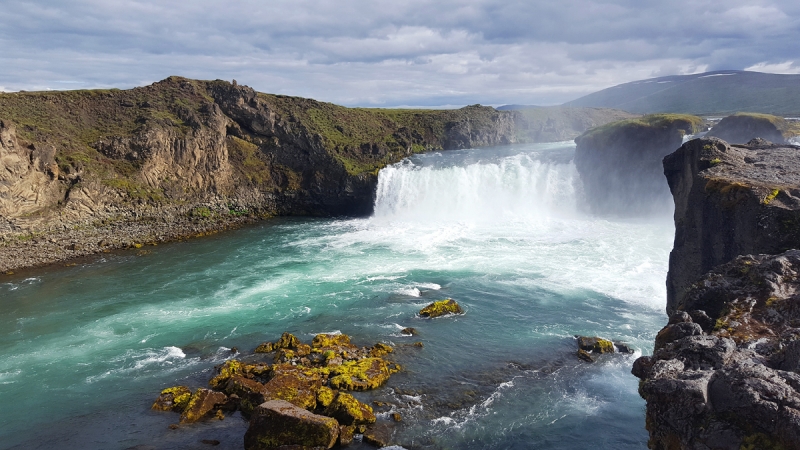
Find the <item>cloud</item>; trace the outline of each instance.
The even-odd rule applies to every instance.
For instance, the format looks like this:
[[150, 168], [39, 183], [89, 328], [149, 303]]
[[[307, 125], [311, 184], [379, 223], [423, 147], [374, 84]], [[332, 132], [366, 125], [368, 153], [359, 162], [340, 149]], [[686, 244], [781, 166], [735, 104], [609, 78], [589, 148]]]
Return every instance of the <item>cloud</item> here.
[[793, 61], [800, 61], [799, 30], [800, 8], [794, 1], [762, 0], [679, 0], [667, 2], [564, 0], [560, 2], [495, 0], [441, 1], [404, 0], [366, 2], [355, 0], [258, 0], [169, 2], [150, 0], [99, 1], [5, 0], [0, 18], [0, 84], [8, 90], [61, 89], [100, 87], [126, 88], [150, 83], [174, 74], [203, 79], [236, 79], [261, 91], [310, 97], [342, 104], [371, 106], [510, 103], [557, 104], [615, 84], [656, 76], [721, 69], [743, 69], [776, 72], [796, 71]]

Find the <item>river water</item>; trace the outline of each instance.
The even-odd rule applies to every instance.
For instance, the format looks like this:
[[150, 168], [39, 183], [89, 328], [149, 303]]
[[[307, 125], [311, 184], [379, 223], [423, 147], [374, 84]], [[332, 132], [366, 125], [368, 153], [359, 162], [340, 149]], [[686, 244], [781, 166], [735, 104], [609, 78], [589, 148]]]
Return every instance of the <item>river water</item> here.
[[[510, 146], [419, 155], [381, 171], [373, 217], [356, 219], [274, 219], [248, 228], [190, 241], [108, 254], [73, 267], [57, 267], [0, 280], [0, 449], [240, 448], [247, 423], [238, 415], [170, 430], [178, 415], [148, 410], [161, 388], [179, 384], [201, 387], [210, 379], [212, 367], [230, 357], [233, 346], [245, 353], [288, 330], [307, 342], [317, 333], [343, 331], [361, 346], [386, 341], [398, 347], [393, 358], [406, 369], [377, 391], [358, 395], [363, 401], [388, 400], [404, 418], [395, 428], [394, 441], [405, 448], [570, 449], [600, 448], [645, 449], [644, 404], [629, 368], [637, 355], [651, 353], [654, 335], [664, 322], [665, 279], [674, 230], [669, 211], [660, 217], [633, 220], [593, 217], [582, 212], [580, 181], [572, 161], [573, 143]], [[610, 355], [591, 365], [575, 358], [576, 335], [595, 335], [626, 342], [638, 350], [632, 355]], [[415, 315], [428, 302], [452, 297], [464, 307], [465, 315], [426, 320]], [[419, 336], [400, 336], [403, 327], [416, 327]], [[201, 442], [204, 438], [221, 441], [215, 448]], [[409, 345], [420, 340], [424, 348]]]

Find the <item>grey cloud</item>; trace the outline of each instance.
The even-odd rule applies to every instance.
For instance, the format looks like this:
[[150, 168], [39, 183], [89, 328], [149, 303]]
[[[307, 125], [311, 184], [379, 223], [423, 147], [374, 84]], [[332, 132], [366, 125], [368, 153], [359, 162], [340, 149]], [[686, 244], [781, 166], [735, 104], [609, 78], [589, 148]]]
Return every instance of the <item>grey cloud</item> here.
[[350, 105], [426, 105], [447, 104], [560, 103], [604, 87], [641, 78], [709, 69], [741, 69], [761, 63], [772, 68], [793, 60], [799, 63], [800, 7], [793, 1], [746, 0], [612, 1], [565, 0], [561, 1], [395, 1], [293, 0], [223, 2], [203, 0], [176, 3], [151, 0], [76, 0], [68, 2], [4, 0], [0, 18], [0, 66], [0, 85], [8, 89], [59, 89], [83, 87], [128, 87], [149, 83], [173, 74], [206, 79], [235, 79], [263, 91], [305, 96]]

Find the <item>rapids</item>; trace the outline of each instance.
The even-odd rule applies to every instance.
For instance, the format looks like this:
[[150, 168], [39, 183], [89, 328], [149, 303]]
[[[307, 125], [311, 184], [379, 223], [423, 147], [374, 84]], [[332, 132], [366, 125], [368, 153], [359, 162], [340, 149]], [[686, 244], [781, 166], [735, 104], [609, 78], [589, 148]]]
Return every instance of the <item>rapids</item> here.
[[[28, 449], [63, 448], [208, 448], [201, 439], [219, 439], [219, 448], [240, 449], [247, 424], [239, 415], [170, 430], [178, 415], [148, 410], [160, 389], [177, 384], [201, 387], [210, 379], [212, 367], [230, 357], [232, 347], [248, 351], [288, 330], [307, 342], [319, 332], [342, 331], [361, 346], [383, 341], [399, 346], [393, 358], [406, 368], [381, 389], [358, 395], [363, 400], [391, 401], [404, 420], [397, 425], [395, 440], [406, 448], [645, 449], [644, 402], [637, 394], [637, 381], [629, 372], [634, 357], [651, 352], [654, 335], [664, 321], [665, 278], [674, 229], [669, 214], [645, 220], [592, 217], [583, 212], [580, 180], [572, 162], [573, 143], [510, 146], [419, 155], [380, 171], [374, 214], [369, 218], [337, 219], [284, 218], [203, 239], [148, 248], [152, 252], [138, 257], [136, 251], [111, 253], [73, 267], [52, 267], [0, 280], [0, 448]], [[574, 334], [595, 335], [625, 341], [637, 349], [636, 355], [614, 355], [591, 365], [575, 359]], [[414, 314], [425, 304], [444, 298], [456, 299], [467, 314], [424, 321]], [[420, 335], [410, 338], [398, 334], [403, 327], [416, 327]], [[425, 348], [405, 346], [420, 339]]]

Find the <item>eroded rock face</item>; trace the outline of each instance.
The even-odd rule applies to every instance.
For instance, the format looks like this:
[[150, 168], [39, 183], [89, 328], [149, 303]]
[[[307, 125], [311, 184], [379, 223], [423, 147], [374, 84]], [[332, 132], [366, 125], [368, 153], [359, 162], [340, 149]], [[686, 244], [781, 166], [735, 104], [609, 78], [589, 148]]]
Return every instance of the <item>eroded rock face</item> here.
[[762, 141], [754, 141], [747, 145], [732, 145], [715, 138], [703, 138], [687, 142], [675, 152], [664, 158], [664, 171], [675, 202], [675, 242], [671, 253], [667, 281], [667, 313], [672, 314], [688, 293], [693, 282], [712, 268], [746, 254], [775, 254], [794, 248], [800, 248], [800, 170], [800, 147], [777, 145]]
[[[659, 336], [671, 336], [658, 341], [654, 356], [638, 358], [631, 373], [642, 379], [639, 392], [647, 402], [647, 427], [650, 433], [650, 447], [656, 449], [705, 449], [776, 448], [795, 449], [800, 447], [800, 375], [796, 374], [800, 331], [796, 326], [800, 321], [800, 250], [791, 250], [779, 255], [742, 256], [711, 271], [691, 285], [687, 293], [676, 306], [677, 310]], [[712, 319], [703, 326], [693, 322], [693, 316]]]

